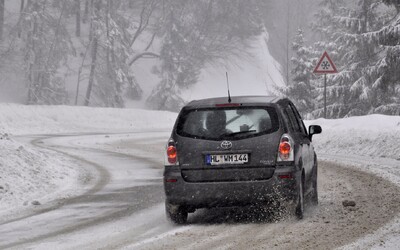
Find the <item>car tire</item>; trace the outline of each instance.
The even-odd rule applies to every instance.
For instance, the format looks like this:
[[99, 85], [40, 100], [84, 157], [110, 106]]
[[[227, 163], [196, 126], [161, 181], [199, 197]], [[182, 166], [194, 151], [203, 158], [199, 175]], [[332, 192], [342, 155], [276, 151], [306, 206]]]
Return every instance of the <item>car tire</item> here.
[[304, 213], [304, 188], [303, 177], [299, 184], [298, 194], [296, 207], [295, 210], [295, 214], [298, 219], [303, 219]]
[[312, 188], [313, 188], [311, 196], [311, 204], [315, 206], [317, 206], [319, 201], [318, 200], [318, 169], [316, 161], [313, 169], [312, 180]]
[[165, 206], [167, 218], [171, 221], [176, 224], [185, 224], [187, 221], [188, 216], [188, 212], [186, 208], [183, 206], [175, 205], [167, 203], [166, 202]]

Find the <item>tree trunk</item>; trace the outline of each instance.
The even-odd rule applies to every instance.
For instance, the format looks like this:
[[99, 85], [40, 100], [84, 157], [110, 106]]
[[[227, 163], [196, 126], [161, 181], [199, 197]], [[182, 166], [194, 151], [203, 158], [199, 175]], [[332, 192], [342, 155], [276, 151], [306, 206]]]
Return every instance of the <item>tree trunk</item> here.
[[76, 37], [80, 37], [81, 29], [81, 24], [80, 26], [81, 18], [81, 13], [80, 0], [75, 0], [76, 16]]
[[[22, 15], [23, 15], [22, 13], [24, 9], [25, 0], [21, 0], [20, 7], [20, 15], [19, 19], [22, 20]], [[21, 28], [19, 28], [18, 31], [18, 38], [22, 37], [21, 36]]]
[[[92, 91], [94, 81], [97, 58], [98, 37], [97, 36], [93, 30], [93, 24], [92, 26], [93, 18], [94, 18], [92, 15], [91, 27], [89, 28], [91, 28], [90, 32], [92, 41], [93, 41], [92, 46], [92, 52], [91, 54], [92, 60], [89, 78], [89, 80], [84, 106], [88, 106], [90, 102], [91, 91]], [[95, 4], [93, 0], [91, 0], [92, 8], [95, 7], [95, 11], [94, 16], [98, 17], [100, 10], [100, 0], [96, 0]]]
[[0, 0], [0, 41], [3, 40], [3, 36], [4, 24], [4, 18], [5, 0]]
[[90, 72], [89, 81], [84, 105], [87, 106], [89, 106], [91, 93], [93, 86], [95, 73], [97, 54], [98, 39], [95, 35], [93, 38], [92, 51], [92, 60]]
[[89, 40], [92, 41], [93, 37], [93, 19], [95, 14], [93, 12], [94, 4], [94, 0], [90, 0], [90, 4], [91, 14], [90, 18], [91, 18], [90, 22], [89, 35]]
[[20, 9], [20, 14], [23, 12], [24, 8], [24, 6], [25, 0], [21, 0]]
[[82, 21], [84, 23], [86, 23], [88, 19], [89, 11], [89, 0], [85, 0], [85, 4], [84, 13]]
[[21, 0], [21, 5], [19, 7], [19, 12], [21, 15], [22, 11], [24, 11], [25, 4], [25, 0]]
[[107, 42], [109, 43], [106, 48], [106, 59], [108, 76], [110, 79], [110, 80], [114, 79], [112, 77], [112, 69], [110, 59], [111, 48], [113, 44], [112, 43], [110, 37], [109, 17], [110, 13], [110, 0], [107, 0], [106, 17], [106, 32]]
[[33, 21], [32, 32], [28, 35], [30, 36], [28, 40], [32, 43], [30, 48], [34, 55], [34, 57], [33, 62], [30, 63], [29, 68], [29, 78], [28, 76], [29, 82], [28, 103], [28, 104], [32, 104], [37, 103], [38, 99], [36, 93], [37, 83], [37, 79], [38, 71], [34, 69], [35, 65], [38, 65], [38, 51], [37, 53], [36, 48], [35, 37], [37, 36], [38, 30], [38, 23], [36, 19], [36, 17], [34, 17], [34, 23]]

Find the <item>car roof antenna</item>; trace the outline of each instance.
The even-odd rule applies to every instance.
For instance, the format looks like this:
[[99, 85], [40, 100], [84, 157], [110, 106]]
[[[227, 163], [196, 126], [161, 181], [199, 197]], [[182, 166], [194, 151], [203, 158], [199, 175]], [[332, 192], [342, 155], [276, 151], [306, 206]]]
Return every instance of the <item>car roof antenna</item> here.
[[231, 103], [231, 99], [230, 94], [229, 86], [228, 73], [226, 72], [227, 87], [228, 91], [228, 102]]

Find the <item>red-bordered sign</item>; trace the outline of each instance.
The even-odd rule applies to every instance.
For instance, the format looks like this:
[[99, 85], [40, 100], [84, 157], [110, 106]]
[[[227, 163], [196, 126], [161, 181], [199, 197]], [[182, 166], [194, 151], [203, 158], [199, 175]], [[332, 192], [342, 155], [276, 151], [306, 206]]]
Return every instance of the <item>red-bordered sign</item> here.
[[337, 69], [335, 65], [331, 59], [326, 51], [325, 51], [319, 61], [313, 72], [313, 73], [326, 74], [338, 73]]

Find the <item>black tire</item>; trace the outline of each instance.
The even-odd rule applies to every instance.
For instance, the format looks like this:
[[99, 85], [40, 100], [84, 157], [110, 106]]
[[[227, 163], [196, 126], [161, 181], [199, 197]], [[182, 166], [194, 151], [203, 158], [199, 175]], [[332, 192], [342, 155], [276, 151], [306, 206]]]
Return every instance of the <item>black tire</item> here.
[[304, 213], [304, 188], [303, 177], [299, 184], [298, 195], [297, 202], [295, 210], [295, 214], [298, 219], [303, 219]]
[[318, 168], [317, 163], [316, 161], [313, 169], [312, 182], [313, 191], [312, 189], [311, 200], [311, 204], [315, 206], [317, 206], [319, 202], [318, 199]]
[[174, 205], [170, 204], [166, 202], [165, 206], [167, 218], [171, 221], [176, 224], [185, 224], [187, 221], [188, 216], [188, 212], [186, 208], [184, 206]]

